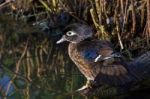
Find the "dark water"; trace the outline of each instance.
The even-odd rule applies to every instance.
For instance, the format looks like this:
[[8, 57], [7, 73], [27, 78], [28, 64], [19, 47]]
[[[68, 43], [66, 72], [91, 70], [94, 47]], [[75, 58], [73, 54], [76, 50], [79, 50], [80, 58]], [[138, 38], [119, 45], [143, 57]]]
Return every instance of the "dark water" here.
[[[149, 89], [142, 90], [140, 91], [136, 91], [118, 96], [113, 96], [115, 95], [109, 96], [111, 93], [107, 95], [104, 94], [104, 96], [95, 96], [91, 98], [89, 98], [80, 94], [75, 92], [76, 89], [82, 86], [85, 81], [84, 77], [83, 76], [79, 74], [74, 74], [78, 72], [77, 71], [71, 70], [69, 74], [56, 74], [52, 72], [52, 73], [38, 77], [35, 76], [33, 77], [31, 82], [29, 82], [24, 79], [20, 77], [15, 78], [15, 80], [12, 80], [12, 75], [7, 75], [6, 71], [2, 71], [6, 73], [4, 74], [3, 75], [1, 70], [0, 87], [1, 93], [1, 97], [0, 99], [2, 99], [6, 97], [6, 99], [101, 99], [99, 98], [106, 99], [149, 99], [150, 97], [149, 93]], [[10, 82], [13, 81], [12, 83]]]
[[53, 37], [53, 38], [46, 35], [30, 26], [22, 24], [7, 18], [0, 19], [0, 21], [4, 23], [0, 23], [0, 41], [1, 45], [0, 54], [0, 99], [102, 99], [150, 99], [149, 89], [138, 91], [131, 92], [121, 95], [117, 95], [119, 96], [113, 95], [110, 90], [109, 93], [104, 89], [104, 92], [102, 91], [89, 97], [82, 95], [79, 93], [75, 92], [75, 90], [81, 87], [86, 81], [82, 74], [78, 70], [74, 64], [70, 59], [67, 53], [67, 43], [62, 45], [56, 45], [55, 42], [58, 39]]
[[78, 88], [82, 86], [84, 82], [84, 80], [83, 76], [79, 74], [74, 74], [78, 72], [76, 72], [73, 70], [71, 70], [69, 74], [57, 74], [54, 72], [50, 72], [47, 74], [40, 75], [40, 77], [34, 76], [32, 77], [31, 81], [27, 81], [26, 78], [22, 77], [16, 77], [14, 80], [13, 77], [15, 75], [11, 74], [7, 74], [8, 71], [4, 70], [1, 71], [0, 84], [0, 94], [1, 98], [0, 99], [2, 99], [6, 96], [9, 99], [82, 99], [85, 97], [77, 93], [73, 92]]

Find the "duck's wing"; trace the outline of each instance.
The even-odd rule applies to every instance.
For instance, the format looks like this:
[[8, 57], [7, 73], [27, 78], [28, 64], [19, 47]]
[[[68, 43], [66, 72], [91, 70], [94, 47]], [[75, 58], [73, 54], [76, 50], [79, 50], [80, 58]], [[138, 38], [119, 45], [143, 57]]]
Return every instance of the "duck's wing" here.
[[134, 78], [134, 80], [139, 79], [134, 76], [131, 76], [131, 74], [126, 66], [127, 65], [119, 64], [112, 64], [104, 66], [105, 65], [99, 64], [97, 64], [99, 65], [95, 67], [100, 67], [96, 70], [98, 70], [98, 73], [94, 81], [96, 81], [97, 84], [105, 84], [118, 86], [127, 84], [133, 81]]
[[111, 48], [110, 44], [107, 43], [109, 42], [103, 41], [92, 41], [88, 42], [89, 41], [85, 42], [79, 45], [78, 49], [78, 53], [79, 51], [82, 57], [83, 56], [84, 59], [89, 61], [91, 62], [95, 62], [102, 61], [108, 58], [112, 57], [112, 53], [114, 52], [112, 46]]
[[[102, 82], [115, 85], [126, 83], [126, 81], [129, 81], [130, 79], [129, 75], [128, 74], [128, 69], [127, 69], [125, 64], [121, 63], [121, 61], [122, 60], [118, 59], [119, 57], [116, 58], [116, 56], [114, 54], [114, 50], [113, 50], [112, 46], [111, 46], [105, 42], [88, 42], [84, 44], [81, 45], [83, 46], [80, 46], [80, 51], [79, 51], [85, 60], [89, 60], [86, 62], [90, 62], [93, 67], [93, 69], [97, 69], [93, 71], [99, 72], [98, 73], [96, 78], [95, 78], [97, 82]], [[99, 56], [101, 57], [97, 60], [99, 61], [95, 61], [95, 59], [99, 57]], [[111, 57], [113, 56], [113, 54], [115, 57]], [[110, 57], [112, 58], [107, 58]], [[127, 80], [124, 80], [125, 79]]]

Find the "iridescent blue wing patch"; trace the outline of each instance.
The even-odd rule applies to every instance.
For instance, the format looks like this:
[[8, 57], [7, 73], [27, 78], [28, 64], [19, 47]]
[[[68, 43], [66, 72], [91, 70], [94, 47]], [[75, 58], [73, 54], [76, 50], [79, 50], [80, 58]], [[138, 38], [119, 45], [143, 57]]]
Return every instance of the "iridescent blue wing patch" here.
[[88, 60], [92, 61], [95, 60], [95, 59], [98, 55], [97, 50], [93, 49], [87, 49], [81, 52], [83, 57]]

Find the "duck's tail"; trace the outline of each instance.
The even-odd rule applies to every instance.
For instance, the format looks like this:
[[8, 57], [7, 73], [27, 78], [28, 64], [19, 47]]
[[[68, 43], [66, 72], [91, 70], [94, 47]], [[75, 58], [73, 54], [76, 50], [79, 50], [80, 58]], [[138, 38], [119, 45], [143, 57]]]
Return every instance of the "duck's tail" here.
[[145, 53], [140, 56], [132, 61], [133, 62], [128, 63], [128, 69], [130, 73], [130, 74], [136, 78], [138, 79], [136, 80], [147, 79], [145, 78], [150, 78], [150, 51], [149, 51]]

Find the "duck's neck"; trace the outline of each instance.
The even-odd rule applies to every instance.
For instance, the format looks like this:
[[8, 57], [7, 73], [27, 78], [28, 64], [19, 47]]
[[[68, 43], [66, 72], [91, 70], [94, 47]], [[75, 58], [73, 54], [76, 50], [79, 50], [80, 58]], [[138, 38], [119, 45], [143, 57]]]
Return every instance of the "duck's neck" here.
[[78, 43], [69, 43], [68, 50], [69, 53], [71, 53], [71, 51], [75, 50], [77, 47]]

